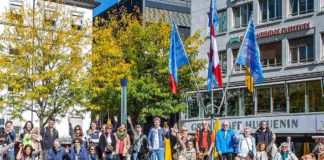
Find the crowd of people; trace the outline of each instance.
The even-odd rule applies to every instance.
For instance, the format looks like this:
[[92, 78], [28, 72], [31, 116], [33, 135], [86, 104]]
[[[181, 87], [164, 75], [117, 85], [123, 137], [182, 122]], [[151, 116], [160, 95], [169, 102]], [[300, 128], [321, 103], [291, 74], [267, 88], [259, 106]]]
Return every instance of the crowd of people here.
[[[207, 121], [202, 121], [202, 127], [197, 129], [194, 136], [190, 136], [187, 131], [186, 127], [179, 127], [176, 123], [171, 129], [166, 122], [161, 127], [161, 120], [158, 116], [153, 119], [153, 126], [148, 132], [147, 136], [143, 133], [143, 129], [142, 125], [138, 124], [134, 127], [131, 117], [128, 117], [129, 133], [127, 129], [127, 124], [122, 123], [118, 125], [116, 116], [114, 119], [114, 125], [109, 119], [106, 124], [100, 125], [96, 116], [96, 121], [91, 122], [89, 129], [85, 131], [80, 125], [72, 126], [70, 118], [68, 118], [69, 130], [72, 141], [70, 145], [63, 146], [59, 140], [59, 132], [55, 127], [55, 119], [49, 119], [46, 127], [42, 128], [35, 127], [31, 121], [27, 121], [22, 129], [16, 134], [13, 128], [13, 121], [6, 121], [5, 127], [0, 129], [0, 160], [6, 159], [9, 160], [99, 160], [126, 160], [130, 159], [135, 160], [141, 159], [160, 160], [192, 160], [201, 159], [205, 160], [215, 156], [219, 159], [224, 160], [232, 160], [236, 159], [247, 160], [297, 160], [295, 153], [294, 143], [291, 141], [291, 137], [287, 137], [287, 142], [281, 143], [278, 148], [276, 144], [276, 135], [268, 127], [267, 122], [264, 121], [260, 123], [260, 127], [252, 137], [251, 133], [251, 128], [247, 126], [242, 128], [242, 132], [231, 130], [229, 121], [223, 121], [221, 129], [214, 134], [210, 129]], [[324, 160], [324, 144], [318, 143], [312, 153], [303, 156], [302, 159], [307, 160]], [[167, 146], [171, 146], [170, 150], [166, 149]]]

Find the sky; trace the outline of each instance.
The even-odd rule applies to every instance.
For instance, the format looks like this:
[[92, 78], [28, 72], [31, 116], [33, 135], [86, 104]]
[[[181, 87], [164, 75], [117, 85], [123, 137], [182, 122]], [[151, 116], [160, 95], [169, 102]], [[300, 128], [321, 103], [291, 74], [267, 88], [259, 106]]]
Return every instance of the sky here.
[[116, 3], [117, 3], [118, 0], [96, 0], [96, 1], [101, 3], [100, 6], [96, 7], [93, 11], [93, 17], [94, 17], [103, 11]]

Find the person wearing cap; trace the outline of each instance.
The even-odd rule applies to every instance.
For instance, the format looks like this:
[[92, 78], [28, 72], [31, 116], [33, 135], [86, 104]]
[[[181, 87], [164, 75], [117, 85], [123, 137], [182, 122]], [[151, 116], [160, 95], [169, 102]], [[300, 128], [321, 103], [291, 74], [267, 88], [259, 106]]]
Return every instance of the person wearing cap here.
[[113, 126], [110, 119], [109, 121], [108, 119], [105, 132], [102, 134], [101, 135], [99, 139], [99, 145], [100, 149], [102, 152], [101, 156], [100, 154], [99, 156], [106, 160], [111, 160], [113, 159], [115, 154], [114, 152], [116, 149], [116, 138], [114, 134], [113, 133]]
[[256, 157], [256, 148], [255, 141], [254, 137], [251, 136], [251, 128], [249, 127], [245, 127], [243, 131], [243, 135], [239, 135], [238, 139], [237, 154], [240, 159], [249, 160], [255, 159], [253, 158]]
[[164, 148], [165, 146], [164, 137], [170, 137], [169, 128], [168, 126], [164, 126], [164, 128], [160, 128], [161, 120], [159, 117], [155, 117], [153, 121], [154, 123], [154, 127], [149, 130], [148, 139], [148, 148], [151, 153], [151, 159], [154, 160], [158, 159], [159, 160], [164, 160], [164, 155], [165, 151]]
[[138, 124], [135, 126], [136, 130], [135, 130], [130, 116], [128, 116], [128, 121], [130, 125], [133, 136], [133, 143], [131, 147], [130, 146], [130, 151], [129, 151], [132, 156], [132, 159], [135, 160], [140, 159], [141, 156], [144, 155], [145, 151], [145, 147], [144, 142], [147, 142], [147, 138], [145, 134], [143, 134], [142, 130], [142, 126], [139, 124]]
[[236, 139], [234, 131], [231, 128], [230, 130], [229, 121], [225, 121], [222, 123], [222, 127], [216, 134], [216, 150], [222, 159], [233, 160], [234, 158], [234, 146], [236, 142]]
[[214, 148], [215, 140], [214, 135], [211, 130], [210, 132], [208, 125], [208, 122], [204, 120], [202, 123], [202, 129], [197, 131], [195, 137], [196, 148], [197, 154], [204, 157], [204, 159], [208, 159], [212, 152], [213, 146]]
[[275, 160], [288, 160], [286, 159], [293, 160], [298, 160], [298, 159], [295, 154], [291, 151], [290, 151], [288, 147], [288, 143], [285, 142], [280, 145], [276, 158], [275, 156], [274, 159]]

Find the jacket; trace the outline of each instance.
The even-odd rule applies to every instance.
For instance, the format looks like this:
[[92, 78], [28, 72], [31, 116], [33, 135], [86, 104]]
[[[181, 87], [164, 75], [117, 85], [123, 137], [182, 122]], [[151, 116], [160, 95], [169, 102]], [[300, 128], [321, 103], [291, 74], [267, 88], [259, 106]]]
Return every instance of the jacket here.
[[78, 155], [77, 155], [76, 151], [74, 147], [70, 149], [69, 156], [71, 159], [69, 160], [73, 160], [77, 159], [74, 157], [78, 156], [78, 158], [78, 160], [88, 160], [88, 155], [87, 150], [83, 147], [81, 146], [80, 150]]
[[[99, 146], [101, 151], [104, 152], [106, 151], [107, 144], [107, 140], [105, 139], [107, 139], [107, 135], [105, 134], [101, 134], [99, 141]], [[112, 139], [112, 144], [113, 150], [110, 152], [112, 152], [116, 150], [116, 138], [112, 132], [110, 135], [111, 141]]]
[[67, 159], [71, 159], [71, 156], [70, 158], [68, 153], [67, 155], [62, 147], [60, 147], [56, 153], [52, 147], [49, 151], [48, 149], [48, 152], [46, 160], [60, 160]]
[[[170, 133], [165, 131], [163, 128], [159, 128], [158, 130], [159, 142], [159, 148], [163, 148], [165, 147], [164, 138], [165, 137], [169, 138], [170, 137]], [[148, 147], [152, 147], [153, 149], [154, 143], [154, 138], [153, 131], [154, 133], [154, 128], [151, 128], [148, 135]]]
[[[129, 149], [131, 144], [129, 143], [131, 143], [130, 140], [128, 133], [127, 136], [123, 139], [124, 143], [122, 154], [122, 155], [126, 157], [128, 154], [128, 149]], [[116, 146], [115, 153], [118, 154], [119, 154], [119, 149], [120, 141], [122, 141], [118, 139], [116, 134]]]
[[272, 132], [268, 129], [267, 128], [266, 132], [262, 132], [262, 131], [263, 130], [259, 129], [255, 132], [255, 136], [256, 144], [258, 144], [260, 142], [264, 141], [266, 144], [267, 147], [271, 142], [272, 140]]
[[234, 138], [235, 134], [233, 130], [229, 129], [228, 130], [228, 134], [226, 138], [225, 135], [225, 131], [226, 130], [222, 129], [218, 131], [216, 135], [216, 149], [219, 153], [219, 151], [223, 153], [233, 153], [234, 151], [234, 145], [236, 142]]
[[1, 153], [8, 151], [9, 149], [13, 149], [14, 146], [9, 144], [10, 145], [8, 145], [4, 147], [0, 148], [0, 160], [3, 160], [3, 154]]
[[240, 135], [238, 139], [237, 151], [237, 155], [240, 156], [242, 156], [241, 153], [242, 142], [243, 140], [251, 138], [252, 142], [252, 148], [248, 148], [252, 151], [253, 151], [254, 157], [256, 157], [256, 149], [255, 138], [251, 136], [252, 137], [246, 138], [242, 135]]
[[54, 140], [58, 138], [59, 136], [58, 132], [54, 127], [53, 130], [53, 135], [51, 135], [50, 130], [48, 127], [45, 127], [45, 128], [41, 130], [41, 135], [43, 139], [42, 144], [42, 149], [44, 150], [48, 150], [52, 148]]

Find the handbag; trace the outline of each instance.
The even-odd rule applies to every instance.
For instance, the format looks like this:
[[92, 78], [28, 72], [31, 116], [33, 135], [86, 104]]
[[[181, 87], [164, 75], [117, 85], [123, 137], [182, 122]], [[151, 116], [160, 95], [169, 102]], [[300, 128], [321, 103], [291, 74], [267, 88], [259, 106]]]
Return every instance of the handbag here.
[[[248, 146], [248, 150], [249, 150], [247, 155], [252, 159], [254, 159], [254, 154], [252, 150], [250, 149], [249, 144], [246, 138], [245, 139], [246, 141]], [[251, 141], [252, 143], [252, 139], [251, 137]]]

